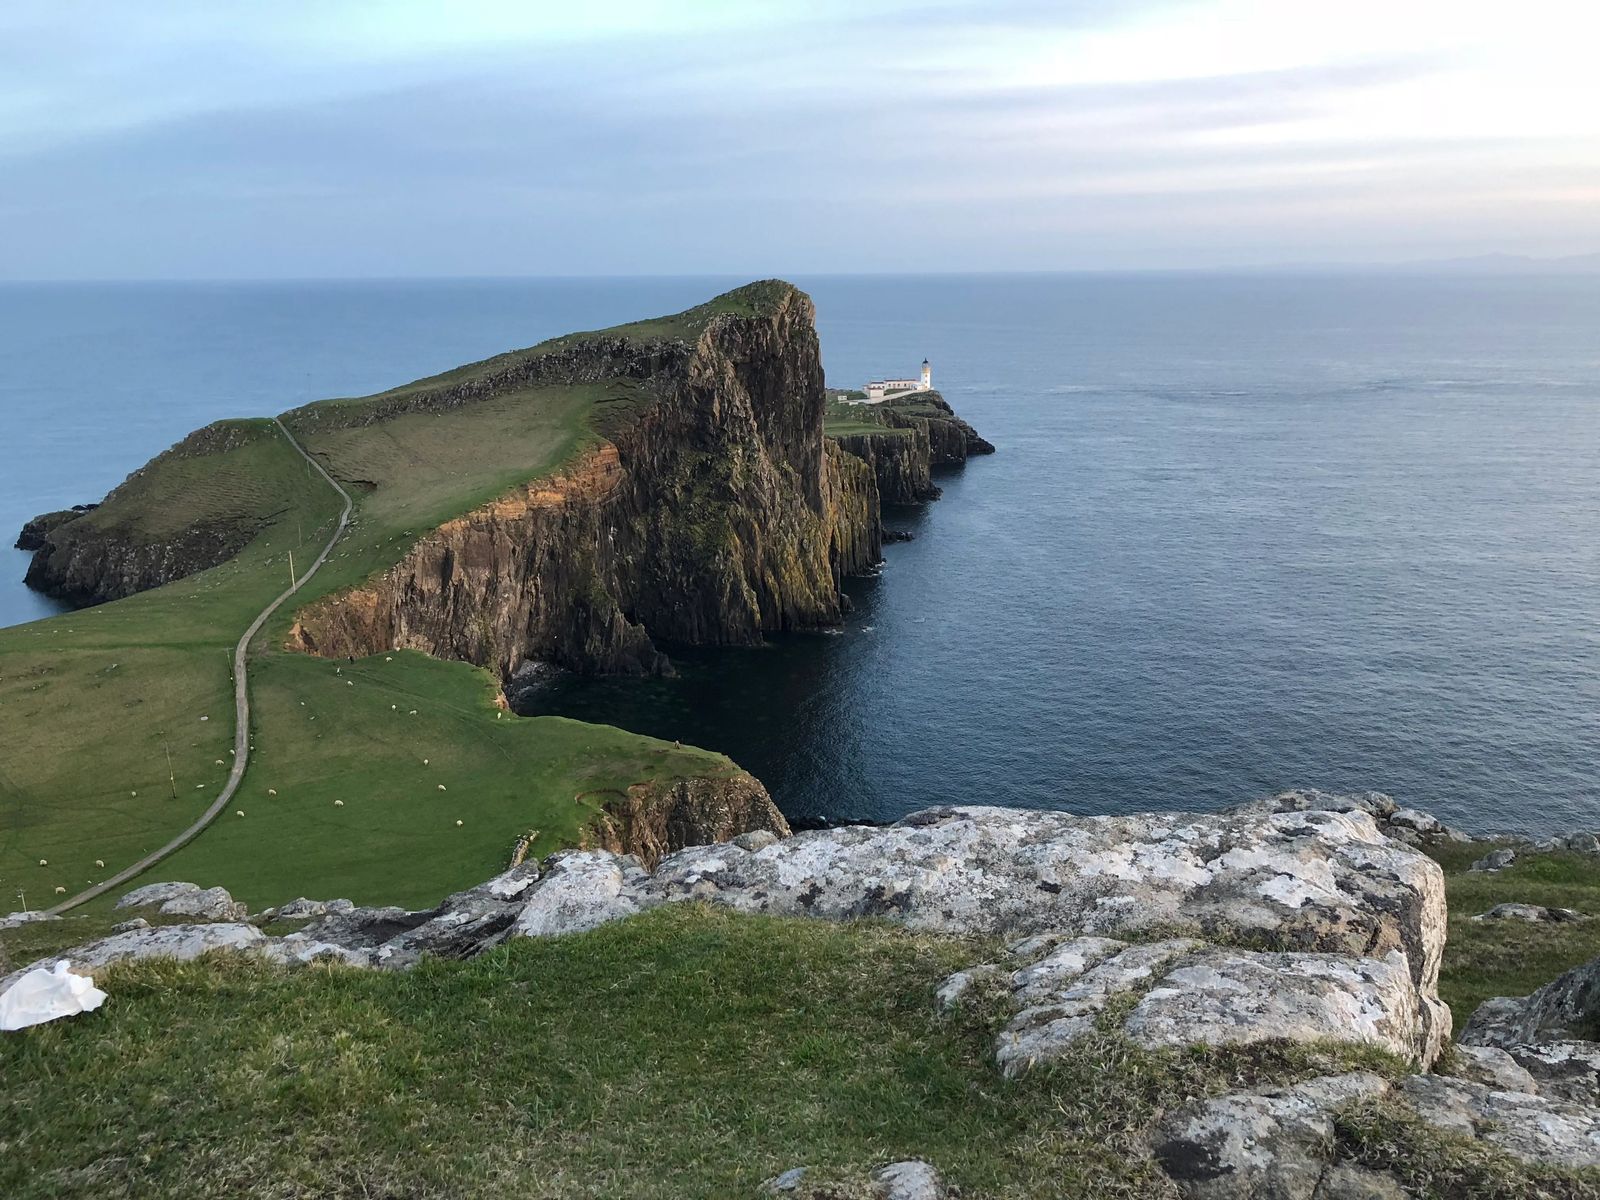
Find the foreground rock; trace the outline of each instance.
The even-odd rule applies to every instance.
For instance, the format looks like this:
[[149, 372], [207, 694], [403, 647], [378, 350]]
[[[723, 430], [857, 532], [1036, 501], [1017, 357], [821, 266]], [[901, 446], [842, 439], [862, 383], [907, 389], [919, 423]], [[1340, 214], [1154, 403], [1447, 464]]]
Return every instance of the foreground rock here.
[[1526, 997], [1501, 997], [1486, 1001], [1473, 1013], [1460, 1037], [1465, 1047], [1502, 1052], [1535, 1081], [1538, 1094], [1583, 1105], [1600, 1105], [1600, 1012], [1600, 957], [1569, 971]]
[[[1086, 817], [992, 808], [937, 808], [915, 813], [892, 826], [818, 829], [783, 839], [765, 830], [667, 855], [652, 872], [636, 857], [600, 850], [564, 852], [517, 868], [424, 912], [295, 901], [277, 913], [311, 917], [303, 929], [254, 948], [286, 963], [333, 959], [366, 967], [403, 968], [428, 955], [453, 959], [475, 955], [507, 938], [572, 935], [665, 903], [699, 900], [743, 912], [832, 919], [879, 917], [931, 932], [1023, 938], [1008, 982], [1016, 1014], [996, 1048], [1001, 1066], [1014, 1074], [1062, 1053], [1116, 1002], [1125, 1034], [1146, 1047], [1328, 1040], [1379, 1047], [1420, 1066], [1433, 1062], [1448, 1035], [1451, 1017], [1436, 995], [1445, 919], [1441, 872], [1431, 859], [1381, 837], [1370, 814], [1361, 811], [1299, 810], [1219, 816]], [[143, 887], [123, 905], [232, 915], [231, 899], [184, 884]], [[1219, 943], [1251, 942], [1249, 951]], [[941, 990], [959, 994], [959, 979]]]
[[[1282, 1040], [1310, 1043], [1341, 1041], [1374, 1046], [1420, 1066], [1435, 1059], [1449, 1028], [1449, 1011], [1425, 998], [1411, 980], [1405, 955], [1394, 950], [1384, 960], [1352, 955], [1268, 953], [1219, 948], [1186, 938], [1134, 945], [1103, 938], [1081, 938], [1060, 945], [1042, 959], [1010, 974], [1011, 993], [1020, 1010], [999, 1037], [996, 1058], [1007, 1074], [1014, 1075], [1066, 1053], [1073, 1043], [1103, 1027], [1105, 1012], [1122, 996], [1137, 1000], [1115, 1026], [1134, 1043], [1154, 1050], [1199, 1044], [1226, 1045]], [[954, 981], [940, 990], [948, 995]]]
[[121, 932], [39, 961], [0, 980], [0, 994], [29, 969], [67, 959], [75, 971], [81, 973], [115, 964], [152, 959], [191, 961], [212, 951], [267, 951], [271, 946], [265, 934], [251, 925], [233, 922], [136, 928]]
[[193, 883], [174, 882], [145, 885], [123, 896], [116, 905], [117, 909], [153, 909], [163, 915], [190, 917], [207, 921], [240, 921], [248, 915], [245, 905], [235, 901], [227, 890], [221, 887], [203, 889]]

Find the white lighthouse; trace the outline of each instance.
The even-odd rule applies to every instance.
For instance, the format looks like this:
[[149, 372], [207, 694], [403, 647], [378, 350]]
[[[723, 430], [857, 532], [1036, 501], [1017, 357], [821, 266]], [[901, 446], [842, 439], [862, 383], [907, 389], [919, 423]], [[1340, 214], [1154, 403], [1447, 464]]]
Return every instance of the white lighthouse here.
[[877, 403], [889, 396], [921, 391], [931, 391], [931, 367], [928, 359], [922, 361], [920, 379], [884, 379], [871, 381], [864, 385], [863, 390], [866, 394], [866, 403]]

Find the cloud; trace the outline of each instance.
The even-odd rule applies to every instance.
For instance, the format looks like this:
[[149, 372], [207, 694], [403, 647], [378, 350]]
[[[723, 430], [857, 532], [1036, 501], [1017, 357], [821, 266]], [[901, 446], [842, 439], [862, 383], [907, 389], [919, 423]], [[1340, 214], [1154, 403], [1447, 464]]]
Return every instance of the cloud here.
[[[20, 277], [660, 272], [1187, 265], [1367, 254], [1416, 237], [1408, 255], [1549, 244], [1581, 251], [1600, 241], [1592, 195], [1599, 178], [1600, 95], [1577, 55], [1533, 56], [1526, 28], [1498, 44], [1471, 0], [1446, 32], [1370, 4], [1270, 6], [1235, 0], [1137, 5], [1034, 2], [698, 6], [633, 2], [596, 11], [484, 1], [453, 6], [446, 24], [431, 4], [292, 3], [224, 12], [209, 4], [20, 6], [1, 14], [0, 148], [0, 215], [27, 233], [2, 269]], [[104, 21], [63, 20], [93, 8]]]

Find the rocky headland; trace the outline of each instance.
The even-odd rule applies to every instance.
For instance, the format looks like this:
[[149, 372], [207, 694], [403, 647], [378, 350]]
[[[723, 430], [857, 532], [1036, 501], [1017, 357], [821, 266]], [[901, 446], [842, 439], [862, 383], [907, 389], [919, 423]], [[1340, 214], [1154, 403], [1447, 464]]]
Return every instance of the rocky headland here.
[[[684, 329], [575, 335], [351, 405], [311, 405], [284, 416], [285, 422], [316, 451], [319, 433], [414, 414], [459, 411], [487, 398], [544, 386], [615, 384], [616, 395], [597, 407], [591, 443], [560, 469], [419, 535], [396, 565], [301, 610], [289, 638], [292, 648], [337, 658], [407, 648], [492, 668], [505, 680], [530, 661], [586, 672], [648, 674], [670, 668], [657, 644], [754, 645], [767, 633], [822, 628], [841, 620], [840, 579], [873, 569], [882, 557], [881, 504], [934, 499], [931, 470], [994, 450], [934, 392], [877, 406], [883, 435], [825, 437], [822, 365], [809, 297], [773, 280], [731, 292], [713, 315]], [[248, 427], [225, 423], [200, 431], [133, 476], [94, 511], [47, 514], [29, 523], [19, 543], [34, 551], [29, 584], [77, 603], [94, 603], [152, 588], [228, 560], [254, 532], [245, 523], [194, 524], [156, 542], [121, 517], [122, 500], [165, 460], [215, 452], [217, 439], [253, 436]]]

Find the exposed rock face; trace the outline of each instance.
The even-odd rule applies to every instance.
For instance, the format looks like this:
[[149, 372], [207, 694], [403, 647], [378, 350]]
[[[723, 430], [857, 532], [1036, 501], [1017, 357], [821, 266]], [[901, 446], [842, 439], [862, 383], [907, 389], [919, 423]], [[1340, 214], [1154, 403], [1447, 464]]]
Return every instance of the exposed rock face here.
[[652, 867], [663, 855], [685, 847], [727, 841], [739, 835], [760, 830], [786, 838], [791, 830], [765, 789], [753, 776], [743, 773], [727, 779], [699, 778], [633, 785], [625, 795], [604, 804], [605, 812], [594, 825], [597, 843], [603, 849], [636, 856]]
[[1526, 997], [1500, 997], [1486, 1001], [1472, 1015], [1461, 1035], [1464, 1043], [1507, 1048], [1550, 1042], [1588, 1039], [1600, 1030], [1600, 957], [1565, 973]]
[[265, 950], [268, 940], [266, 935], [252, 925], [234, 922], [211, 923], [138, 928], [115, 934], [37, 962], [0, 980], [0, 994], [33, 966], [46, 966], [60, 959], [68, 960], [76, 972], [118, 963], [150, 959], [190, 961], [214, 950]]
[[[1263, 953], [1219, 948], [1186, 938], [1134, 945], [1103, 938], [1078, 938], [1057, 947], [1042, 960], [1011, 974], [1012, 996], [1021, 1009], [998, 1038], [996, 1058], [1007, 1074], [1014, 1075], [1064, 1054], [1072, 1042], [1097, 1030], [1111, 1001], [1123, 996], [1139, 998], [1118, 1026], [1135, 1043], [1155, 1050], [1198, 1044], [1246, 1044], [1271, 1038], [1309, 1043], [1336, 1040], [1373, 1045], [1415, 1063], [1428, 1063], [1438, 1054], [1438, 1026], [1409, 974], [1407, 959], [1398, 950], [1381, 960], [1352, 955]], [[957, 982], [950, 979], [940, 991], [947, 994]]]
[[[563, 470], [446, 524], [418, 542], [401, 563], [367, 586], [336, 595], [301, 612], [294, 643], [313, 653], [357, 656], [401, 646], [491, 667], [507, 678], [524, 661], [551, 661], [581, 672], [648, 673], [665, 668], [655, 639], [692, 644], [751, 645], [766, 633], [836, 624], [842, 613], [839, 578], [878, 561], [879, 503], [869, 473], [824, 445], [822, 374], [810, 299], [787, 285], [769, 284], [757, 315], [717, 314], [694, 341], [639, 344], [604, 336], [569, 339], [550, 354], [518, 360], [508, 379], [426, 389], [403, 402], [432, 409], [468, 403], [488, 388], [615, 379], [638, 391], [636, 404], [606, 427], [606, 441]], [[340, 419], [339, 413], [313, 408], [295, 414], [296, 426], [314, 440], [317, 423]]]
[[1509, 902], [1496, 905], [1484, 913], [1474, 915], [1471, 919], [1476, 922], [1506, 920], [1518, 920], [1531, 923], [1567, 923], [1584, 920], [1584, 915], [1572, 909]]
[[91, 605], [117, 599], [162, 585], [225, 562], [245, 547], [254, 537], [261, 521], [246, 513], [227, 514], [170, 528], [164, 521], [171, 516], [164, 505], [150, 506], [144, 494], [150, 469], [170, 459], [220, 455], [269, 434], [260, 422], [220, 421], [195, 432], [134, 473], [101, 503], [37, 517], [24, 527], [17, 546], [35, 551], [24, 581], [30, 587], [75, 605]]
[[[1153, 1155], [1187, 1200], [1237, 1200], [1246, 1196], [1282, 1200], [1321, 1200], [1323, 1178], [1330, 1166], [1334, 1112], [1341, 1106], [1386, 1094], [1390, 1086], [1381, 1077], [1368, 1073], [1317, 1078], [1292, 1087], [1244, 1091], [1189, 1106], [1163, 1121], [1151, 1137]], [[1396, 1187], [1391, 1195], [1404, 1196]]]
[[1406, 1103], [1429, 1124], [1441, 1129], [1485, 1140], [1526, 1161], [1581, 1167], [1600, 1166], [1600, 1110], [1517, 1091], [1500, 1090], [1465, 1080], [1420, 1075], [1403, 1079], [1397, 1088]]
[[1266, 935], [1285, 950], [1382, 955], [1393, 949], [1406, 953], [1413, 979], [1431, 990], [1436, 982], [1444, 930], [1443, 874], [1431, 860], [1384, 840], [1366, 815], [1328, 811], [1231, 817], [1185, 814], [1097, 817], [994, 808], [962, 807], [923, 810], [887, 827], [852, 826], [801, 833], [751, 854], [729, 845], [689, 849], [664, 859], [652, 877], [652, 892], [663, 899], [702, 899], [747, 911], [832, 918], [887, 916], [917, 928], [956, 933], [1014, 934], [1064, 932], [1125, 936], [1152, 929], [1192, 926], [1203, 936]]
[[70, 509], [43, 514], [32, 519], [24, 524], [14, 544], [16, 549], [27, 551], [37, 551], [45, 545], [48, 535], [55, 529], [93, 509], [96, 505], [80, 505]]
[[894, 426], [925, 431], [928, 439], [932, 465], [960, 465], [971, 456], [995, 453], [995, 447], [981, 436], [964, 420], [957, 416], [942, 394], [936, 391], [910, 393], [885, 399], [877, 407], [886, 422]]
[[931, 470], [933, 461], [926, 422], [906, 428], [886, 429], [880, 433], [856, 433], [836, 435], [832, 438], [842, 449], [867, 463], [872, 469], [881, 503], [915, 504], [937, 498], [941, 491], [932, 483]]
[[150, 884], [139, 888], [122, 897], [116, 905], [117, 909], [156, 908], [162, 915], [191, 917], [208, 921], [239, 921], [247, 916], [246, 906], [234, 900], [228, 891], [220, 887], [202, 889], [191, 883], [175, 882]]

